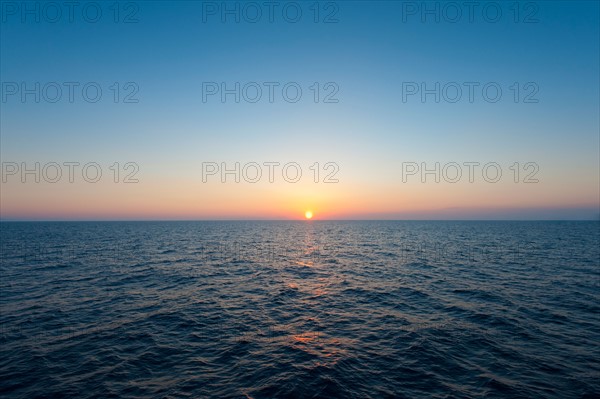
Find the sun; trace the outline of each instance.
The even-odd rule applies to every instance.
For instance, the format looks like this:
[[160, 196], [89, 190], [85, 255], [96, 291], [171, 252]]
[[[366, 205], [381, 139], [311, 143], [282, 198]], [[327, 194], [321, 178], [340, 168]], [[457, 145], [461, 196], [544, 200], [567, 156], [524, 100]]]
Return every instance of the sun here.
[[305, 218], [308, 219], [312, 219], [313, 215], [312, 211], [309, 211], [309, 210], [305, 212]]

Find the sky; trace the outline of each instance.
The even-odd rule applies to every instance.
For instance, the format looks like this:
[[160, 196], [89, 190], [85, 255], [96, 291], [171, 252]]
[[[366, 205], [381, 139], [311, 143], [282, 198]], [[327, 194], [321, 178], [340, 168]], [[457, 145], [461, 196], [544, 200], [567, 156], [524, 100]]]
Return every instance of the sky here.
[[472, 10], [469, 2], [355, 1], [206, 2], [200, 1], [78, 2], [1, 2], [0, 34], [0, 154], [2, 165], [0, 216], [1, 220], [108, 220], [303, 219], [307, 210], [319, 219], [600, 219], [600, 9], [598, 1], [479, 2]]

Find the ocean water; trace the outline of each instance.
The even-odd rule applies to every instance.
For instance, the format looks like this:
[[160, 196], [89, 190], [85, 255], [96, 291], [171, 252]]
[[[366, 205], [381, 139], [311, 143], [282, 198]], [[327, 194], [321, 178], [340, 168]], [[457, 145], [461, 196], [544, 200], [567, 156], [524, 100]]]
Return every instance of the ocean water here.
[[600, 222], [258, 222], [218, 222], [1, 223], [0, 311], [0, 396], [7, 398], [416, 398], [568, 398], [600, 398]]

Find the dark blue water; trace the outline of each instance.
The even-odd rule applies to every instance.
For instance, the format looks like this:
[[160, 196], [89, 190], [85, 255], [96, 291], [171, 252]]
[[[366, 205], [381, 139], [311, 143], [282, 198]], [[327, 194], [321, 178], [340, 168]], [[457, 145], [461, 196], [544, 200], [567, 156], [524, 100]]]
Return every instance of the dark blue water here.
[[600, 397], [600, 222], [118, 222], [112, 223], [1, 223], [0, 342], [0, 396], [10, 398], [58, 397], [171, 398], [303, 398], [470, 397], [561, 398]]

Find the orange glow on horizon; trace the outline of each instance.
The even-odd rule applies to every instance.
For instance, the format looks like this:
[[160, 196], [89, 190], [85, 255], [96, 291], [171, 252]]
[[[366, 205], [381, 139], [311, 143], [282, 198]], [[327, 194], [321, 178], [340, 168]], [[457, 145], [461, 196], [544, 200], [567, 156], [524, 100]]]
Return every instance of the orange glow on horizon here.
[[487, 217], [496, 214], [503, 218], [509, 213], [520, 219], [522, 214], [532, 214], [542, 212], [550, 218], [554, 208], [584, 209], [597, 216], [597, 186], [591, 185], [581, 188], [576, 184], [565, 187], [531, 185], [517, 192], [514, 183], [466, 186], [437, 184], [427, 185], [416, 183], [391, 189], [385, 182], [353, 182], [320, 186], [279, 184], [250, 185], [213, 183], [205, 185], [188, 185], [189, 178], [183, 176], [163, 184], [160, 179], [150, 178], [138, 184], [125, 185], [117, 184], [108, 179], [95, 184], [60, 182], [56, 184], [23, 184], [16, 180], [1, 184], [0, 195], [0, 219], [47, 220], [186, 220], [314, 220], [333, 220], [451, 218]]

